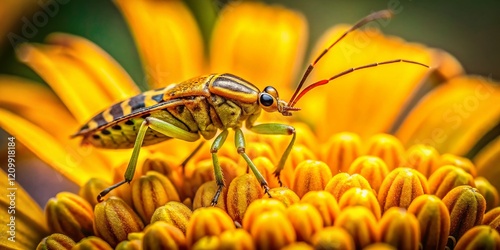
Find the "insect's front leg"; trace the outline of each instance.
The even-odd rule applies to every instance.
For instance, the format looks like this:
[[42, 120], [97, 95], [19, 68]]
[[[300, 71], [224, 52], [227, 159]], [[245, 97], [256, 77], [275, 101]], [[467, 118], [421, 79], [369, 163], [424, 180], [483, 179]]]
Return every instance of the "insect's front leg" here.
[[218, 187], [216, 192], [211, 202], [211, 205], [214, 206], [216, 205], [219, 197], [221, 193], [224, 186], [223, 172], [222, 171], [217, 154], [218, 150], [221, 148], [224, 143], [226, 139], [228, 134], [228, 130], [224, 129], [215, 139], [210, 150], [211, 152], [213, 162], [215, 179]]
[[255, 165], [246, 153], [245, 150], [245, 141], [243, 133], [241, 129], [237, 128], [236, 130], [235, 128], [235, 142], [238, 153], [242, 156], [256, 177], [262, 187], [267, 194], [268, 194], [270, 198], [271, 196], [269, 192], [269, 188], [267, 182]]
[[138, 131], [136, 139], [134, 145], [131, 158], [128, 165], [124, 175], [124, 180], [109, 187], [104, 190], [97, 196], [97, 200], [100, 202], [104, 196], [114, 189], [126, 183], [130, 183], [134, 175], [137, 163], [139, 157], [139, 153], [141, 148], [148, 128], [150, 128], [163, 134], [169, 137], [183, 140], [192, 142], [198, 140], [200, 136], [198, 133], [192, 133], [182, 129], [162, 120], [152, 117], [146, 117], [142, 123]]
[[253, 126], [253, 125], [247, 123], [247, 128], [252, 131], [259, 134], [280, 135], [292, 135], [292, 138], [290, 142], [282, 155], [278, 164], [274, 172], [274, 174], [278, 180], [281, 187], [282, 183], [280, 179], [280, 173], [283, 169], [286, 161], [291, 151], [295, 141], [296, 137], [296, 133], [295, 128], [289, 125], [275, 123], [261, 124]]

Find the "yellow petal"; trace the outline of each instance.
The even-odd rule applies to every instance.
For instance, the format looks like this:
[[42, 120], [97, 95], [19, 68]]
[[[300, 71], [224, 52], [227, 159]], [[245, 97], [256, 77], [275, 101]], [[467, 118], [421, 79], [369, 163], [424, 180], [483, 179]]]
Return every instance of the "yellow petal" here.
[[18, 48], [17, 53], [20, 60], [25, 63], [41, 76], [51, 87], [57, 94], [76, 118], [81, 125], [98, 112], [111, 105], [113, 100], [109, 97], [97, 83], [98, 82], [91, 73], [82, 67], [80, 63], [73, 57], [64, 52], [65, 48], [62, 46], [35, 45], [31, 44], [23, 44]]
[[[93, 150], [91, 154], [88, 148], [81, 147], [80, 143], [80, 139], [71, 139], [70, 135], [74, 133], [79, 126], [73, 117], [56, 96], [48, 89], [37, 83], [34, 83], [26, 79], [9, 76], [0, 76], [0, 107], [14, 113], [37, 126], [51, 135], [61, 145], [71, 152], [72, 157], [76, 159], [83, 158], [89, 162], [100, 162], [99, 167], [103, 167], [108, 168], [113, 167], [122, 162], [124, 158], [129, 158], [131, 153], [128, 151]], [[47, 119], [47, 113], [51, 113], [51, 119]], [[36, 105], [31, 101], [29, 102], [25, 100], [36, 100]], [[9, 131], [13, 134], [18, 134], [14, 131]], [[95, 163], [93, 166], [98, 167]]]
[[500, 114], [500, 88], [492, 83], [477, 77], [462, 77], [455, 78], [431, 92], [415, 107], [405, 120], [396, 134], [406, 146], [418, 143], [423, 143], [435, 147], [439, 152], [443, 152], [459, 155], [465, 155], [474, 147], [478, 140], [497, 125]]
[[[7, 109], [28, 120], [46, 131], [50, 131], [53, 136], [60, 140], [68, 140], [70, 135], [74, 133], [75, 129], [78, 125], [73, 117], [56, 96], [47, 88], [38, 83], [32, 82], [26, 79], [6, 75], [0, 77], [0, 107]], [[47, 119], [47, 113], [51, 113], [51, 118]], [[39, 112], [43, 110], [45, 112]]]
[[[12, 186], [7, 179], [13, 177], [2, 171], [0, 171], [2, 193], [0, 199], [0, 216], [2, 219], [2, 226], [3, 230], [0, 231], [0, 249], [35, 249], [42, 238], [48, 234], [48, 229], [45, 223], [44, 214], [42, 210], [38, 205], [27, 193], [21, 186], [14, 181]], [[14, 234], [13, 241], [8, 239]]]
[[297, 71], [301, 65], [305, 49], [307, 33], [306, 21], [301, 14], [278, 6], [270, 6], [259, 3], [243, 2], [238, 4], [229, 4], [220, 15], [213, 32], [210, 50], [210, 64], [212, 72], [226, 72], [235, 74], [253, 83], [261, 88], [270, 85], [277, 87], [278, 91], [289, 88], [296, 77]]
[[0, 126], [15, 137], [17, 142], [21, 143], [29, 149], [43, 161], [55, 169], [60, 173], [78, 185], [82, 186], [86, 181], [92, 177], [98, 176], [109, 182], [112, 180], [112, 172], [110, 167], [105, 165], [93, 152], [93, 148], [76, 147], [69, 144], [62, 143], [45, 131], [22, 118], [4, 109], [0, 109]]
[[[371, 135], [382, 132], [389, 132], [413, 94], [419, 89], [432, 71], [422, 66], [405, 63], [397, 63], [364, 69], [336, 79], [327, 86], [323, 86], [321, 90], [314, 90], [296, 106], [308, 112], [298, 112], [303, 119], [317, 124], [319, 138], [326, 138], [333, 133], [346, 131], [358, 133], [363, 140]], [[343, 40], [331, 49], [316, 66], [308, 81], [313, 82], [329, 78], [352, 67], [357, 67], [368, 64], [396, 59], [403, 59], [415, 61], [439, 68], [439, 63], [449, 62], [444, 56], [433, 55], [433, 51], [418, 44], [408, 43], [399, 38], [384, 36], [371, 28], [351, 33]], [[315, 57], [351, 26], [339, 25], [328, 31], [318, 43], [312, 55]], [[448, 75], [456, 74], [449, 70]]]
[[52, 46], [36, 45], [23, 45], [17, 50], [19, 59], [35, 70], [50, 85], [82, 124], [89, 118], [112, 103], [129, 97], [138, 93], [138, 89], [128, 75], [111, 56], [90, 41], [81, 37], [59, 33], [49, 35], [47, 40]]
[[477, 167], [478, 175], [487, 178], [491, 183], [493, 185], [500, 191], [500, 169], [499, 165], [500, 161], [500, 137], [498, 137], [491, 142], [480, 151], [473, 160]]
[[462, 75], [464, 73], [464, 69], [458, 60], [450, 54], [442, 50], [438, 49], [432, 49], [434, 58], [435, 62], [436, 61], [435, 65], [440, 65], [436, 68], [434, 73], [442, 79], [439, 79], [443, 82], [456, 76]]
[[126, 18], [131, 29], [138, 47], [143, 62], [150, 86], [155, 88], [165, 86], [174, 82], [180, 82], [203, 73], [204, 69], [203, 44], [201, 34], [197, 26], [194, 18], [182, 1], [159, 1], [143, 0], [139, 1], [115, 0], [116, 4]]
[[93, 75], [95, 82], [113, 102], [122, 100], [138, 94], [139, 90], [127, 72], [106, 52], [98, 46], [85, 38], [73, 35], [61, 33], [55, 33], [48, 36], [46, 40], [50, 44], [66, 47], [65, 48], [64, 52], [83, 68], [85, 68], [89, 74]]
[[[117, 63], [112, 60], [106, 53], [87, 40], [75, 36], [60, 34], [55, 34], [48, 38], [54, 45], [36, 45], [24, 44], [17, 50], [19, 58], [40, 74], [49, 84], [77, 120], [77, 124], [65, 114], [64, 108], [52, 112], [63, 117], [53, 117], [49, 121], [40, 110], [51, 111], [32, 104], [28, 106], [30, 115], [25, 117], [49, 132], [66, 146], [71, 148], [72, 154], [91, 163], [92, 159], [88, 150], [80, 148], [78, 140], [68, 140], [70, 135], [75, 133], [79, 126], [87, 122], [89, 118], [99, 111], [110, 106], [113, 102], [139, 92], [130, 78]], [[105, 151], [99, 151], [98, 155], [105, 155], [99, 162], [107, 161], [105, 165], [92, 164], [94, 168], [101, 167], [109, 168], [116, 165], [126, 154], [129, 158], [129, 152], [110, 153]], [[1, 86], [15, 94], [30, 96], [37, 100], [35, 94], [39, 88], [30, 86], [25, 89], [15, 86]], [[10, 100], [11, 104], [20, 105], [18, 101]], [[90, 57], [86, 59], [81, 58], [80, 53]], [[2, 94], [9, 95], [8, 91]], [[38, 98], [50, 98], [38, 96]]]

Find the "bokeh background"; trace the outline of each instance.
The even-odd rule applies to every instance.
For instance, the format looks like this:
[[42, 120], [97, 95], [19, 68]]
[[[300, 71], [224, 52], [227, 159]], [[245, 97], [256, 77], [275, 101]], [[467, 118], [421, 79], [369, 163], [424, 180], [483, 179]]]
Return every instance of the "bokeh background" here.
[[[374, 11], [389, 8], [396, 8], [401, 10], [390, 23], [382, 29], [384, 33], [401, 37], [409, 41], [421, 43], [448, 51], [460, 61], [468, 74], [478, 74], [496, 80], [500, 80], [500, 14], [500, 1], [489, 0], [477, 2], [462, 0], [453, 1], [385, 0], [342, 1], [338, 0], [267, 0], [263, 2], [279, 4], [304, 13], [309, 25], [309, 46], [307, 54], [323, 32], [334, 25], [341, 23], [353, 23]], [[141, 88], [145, 89], [147, 81], [132, 38], [124, 19], [111, 1], [107, 0], [57, 0], [57, 9], [47, 10], [40, 7], [48, 1], [36, 0], [0, 0], [0, 74], [18, 75], [44, 83], [35, 73], [15, 59], [13, 41], [15, 34], [30, 42], [42, 42], [47, 35], [53, 32], [64, 32], [79, 35], [87, 38], [100, 46], [119, 62]], [[43, 205], [48, 198], [54, 196], [58, 191], [49, 188], [55, 186], [71, 191], [77, 191], [77, 187], [68, 183], [57, 173], [53, 172], [48, 168], [42, 167], [27, 171], [40, 171], [35, 179], [26, 177], [18, 172], [17, 179], [23, 187], [37, 187], [37, 201]], [[224, 5], [239, 3], [243, 0], [186, 0], [200, 23], [206, 44], [210, 42], [210, 31], [216, 19], [217, 13]], [[28, 31], [29, 37], [25, 36], [27, 23], [33, 25], [33, 21], [39, 11], [48, 13], [49, 17], [47, 21]], [[7, 134], [0, 130], [0, 165], [5, 169]], [[20, 155], [29, 158], [29, 152], [23, 152], [22, 146], [19, 146]], [[35, 105], [37, 100], [25, 100]], [[59, 185], [45, 185], [56, 181]], [[41, 164], [34, 161], [28, 164]]]
[[[352, 1], [330, 0], [267, 0], [263, 2], [279, 4], [302, 12], [307, 18], [309, 25], [309, 49], [324, 31], [337, 23], [353, 23], [373, 11], [396, 7], [401, 10], [391, 22], [382, 29], [384, 33], [398, 36], [412, 42], [418, 42], [448, 51], [462, 63], [469, 74], [478, 74], [500, 80], [500, 14], [500, 1], [489, 0], [472, 2], [466, 0], [448, 1], [414, 0], [374, 0]], [[47, 24], [37, 28], [34, 36], [25, 40], [32, 42], [42, 42], [47, 35], [53, 32], [66, 32], [86, 37], [100, 46], [117, 59], [138, 84], [144, 84], [144, 76], [133, 41], [124, 20], [110, 0], [59, 0], [59, 10], [49, 18]], [[22, 65], [16, 62], [8, 33], [21, 34], [26, 20], [33, 20], [33, 14], [40, 10], [41, 0], [1, 0], [8, 2], [19, 2], [25, 8], [16, 12], [8, 10], [9, 4], [0, 11], [0, 20], [4, 26], [11, 26], [1, 39], [0, 58], [0, 73], [21, 75], [40, 80], [35, 74]], [[237, 4], [244, 0], [186, 0], [200, 22], [207, 44], [209, 40], [210, 31], [219, 9], [228, 4]], [[16, 16], [12, 22], [2, 20], [7, 16]]]

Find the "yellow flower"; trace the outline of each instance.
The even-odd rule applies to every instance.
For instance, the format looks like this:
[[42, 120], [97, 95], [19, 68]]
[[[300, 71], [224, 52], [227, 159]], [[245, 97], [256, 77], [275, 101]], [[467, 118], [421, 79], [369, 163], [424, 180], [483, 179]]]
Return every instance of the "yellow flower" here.
[[453, 188], [442, 200], [446, 206], [450, 214], [450, 237], [454, 240], [459, 240], [461, 236], [465, 234], [469, 229], [482, 223], [486, 207], [486, 203], [484, 197], [479, 193], [477, 189], [467, 185], [463, 185]]
[[387, 211], [381, 219], [379, 223], [379, 232], [381, 237], [380, 241], [392, 245], [398, 249], [419, 249], [420, 235], [419, 233], [421, 229], [420, 228], [419, 222], [413, 214], [408, 212], [404, 209], [400, 208], [392, 208]]
[[500, 247], [500, 234], [495, 230], [488, 226], [480, 225], [482, 226], [477, 226], [468, 231], [457, 243], [455, 249], [459, 250], [464, 249], [484, 249], [489, 247], [496, 248]]
[[[41, 209], [25, 190], [19, 187], [15, 190], [8, 191], [2, 183], [3, 192], [0, 200], [2, 223], [5, 223], [6, 228], [0, 234], [2, 238], [0, 244], [2, 247], [14, 249], [32, 249], [36, 247], [42, 238], [48, 235], [49, 228], [45, 221], [44, 214]], [[0, 170], [0, 176], [3, 180], [7, 180], [7, 174]], [[26, 206], [24, 210], [15, 204], [24, 204], [21, 206]]]
[[137, 1], [117, 0], [115, 3], [127, 20], [141, 54], [142, 61], [145, 66], [145, 71], [149, 80], [149, 84], [153, 88], [163, 87], [167, 84], [182, 81], [201, 74], [205, 65], [203, 58], [203, 42], [195, 20], [187, 7], [180, 1]]
[[378, 229], [377, 222], [376, 218], [368, 208], [361, 206], [357, 206], [355, 207], [348, 207], [342, 210], [335, 222], [334, 226], [343, 228], [352, 236], [357, 248], [362, 248], [372, 243], [378, 242], [380, 237]]
[[414, 200], [408, 209], [409, 212], [415, 215], [420, 224], [420, 233], [423, 249], [444, 249], [447, 242], [450, 229], [450, 216], [445, 204], [437, 197], [432, 195], [421, 195]]
[[[266, 194], [236, 149], [227, 144], [218, 151], [226, 179], [216, 207], [207, 208], [218, 187], [212, 173], [211, 143], [206, 143], [189, 162], [181, 162], [197, 147], [192, 143], [174, 140], [142, 149], [133, 184], [116, 189], [105, 202], [96, 204], [89, 200], [103, 184], [120, 182], [131, 155], [131, 150], [104, 150], [84, 146], [70, 136], [98, 112], [141, 92], [127, 72], [105, 51], [91, 41], [75, 35], [56, 33], [47, 36], [45, 44], [25, 43], [16, 48], [17, 58], [32, 69], [49, 85], [50, 89], [26, 79], [0, 75], [0, 126], [43, 161], [81, 188], [79, 194], [94, 207], [93, 233], [57, 235], [52, 226], [64, 223], [55, 219], [57, 208], [72, 206], [56, 203], [49, 205], [52, 223], [50, 228], [43, 219], [43, 212], [19, 186], [16, 192], [16, 242], [10, 241], [3, 229], [0, 246], [10, 248], [33, 248], [62, 240], [79, 245], [90, 244], [88, 234], [97, 235], [111, 246], [126, 247], [151, 246], [159, 235], [170, 235], [163, 245], [192, 248], [222, 245], [269, 248], [286, 247], [292, 248], [337, 243], [358, 248], [384, 240], [391, 244], [399, 239], [389, 228], [411, 217], [410, 225], [416, 236], [425, 214], [411, 205], [427, 194], [439, 195], [451, 216], [452, 234], [455, 240], [472, 237], [467, 231], [480, 223], [489, 201], [497, 201], [500, 171], [496, 170], [500, 148], [497, 127], [500, 111], [498, 86], [480, 78], [464, 76], [460, 64], [445, 52], [384, 35], [372, 29], [354, 30], [326, 53], [322, 52], [352, 26], [338, 25], [327, 31], [314, 48], [310, 56], [313, 68], [304, 86], [332, 77], [353, 67], [361, 67], [358, 72], [341, 76], [332, 83], [309, 92], [296, 104], [303, 110], [289, 120], [267, 112], [259, 121], [275, 121], [296, 127], [297, 139], [282, 173], [282, 188], [272, 173], [289, 141], [289, 137], [246, 134], [246, 151], [271, 188]], [[210, 45], [206, 50], [194, 16], [184, 2], [148, 0], [135, 1], [115, 0], [116, 5], [129, 26], [140, 55], [147, 81], [151, 88], [162, 87], [208, 73], [227, 72], [240, 76], [262, 89], [267, 85], [275, 86], [284, 98], [291, 96], [305, 55], [308, 30], [306, 20], [300, 13], [281, 7], [252, 2], [230, 2], [220, 13], [211, 35]], [[477, 190], [471, 187], [440, 188], [440, 178], [454, 177], [453, 184], [473, 184], [479, 175], [490, 179]], [[411, 60], [431, 66], [431, 70], [408, 63], [362, 67], [371, 64], [396, 59]], [[5, 194], [0, 200], [2, 218], [8, 218], [11, 199]], [[353, 238], [343, 241], [325, 235], [336, 230]], [[454, 219], [458, 213], [462, 218], [472, 214], [473, 221], [461, 226]], [[66, 209], [63, 214], [68, 218], [82, 218], [77, 209]], [[466, 211], [459, 208], [472, 202], [477, 206]], [[325, 207], [333, 204], [335, 209], [326, 212]], [[411, 245], [416, 246], [418, 238], [412, 238]], [[274, 242], [267, 240], [271, 236], [279, 240]], [[2, 172], [2, 180], [9, 178]], [[487, 233], [482, 228], [478, 235]]]

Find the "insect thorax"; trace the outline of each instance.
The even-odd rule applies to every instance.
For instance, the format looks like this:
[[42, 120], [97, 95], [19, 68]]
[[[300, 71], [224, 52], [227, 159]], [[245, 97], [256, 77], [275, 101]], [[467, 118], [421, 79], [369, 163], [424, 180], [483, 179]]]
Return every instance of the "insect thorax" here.
[[253, 121], [260, 115], [261, 109], [257, 103], [249, 103], [241, 102], [234, 100], [230, 100], [226, 98], [222, 97], [218, 95], [212, 95], [211, 99], [211, 103], [216, 115], [217, 115], [218, 119], [214, 119], [220, 121], [220, 123], [216, 123], [217, 128], [221, 129], [228, 128], [237, 128], [241, 127], [243, 122], [249, 119]]

